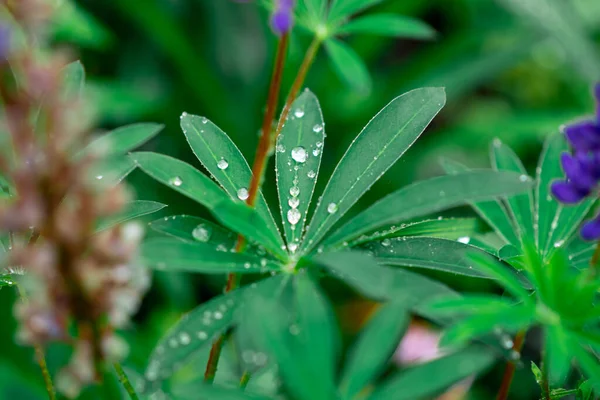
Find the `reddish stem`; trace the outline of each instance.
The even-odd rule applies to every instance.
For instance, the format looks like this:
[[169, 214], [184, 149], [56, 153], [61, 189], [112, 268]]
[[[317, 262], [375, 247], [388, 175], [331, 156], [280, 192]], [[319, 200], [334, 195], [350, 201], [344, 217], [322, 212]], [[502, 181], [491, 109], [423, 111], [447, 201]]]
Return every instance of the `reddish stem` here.
[[[499, 391], [496, 400], [504, 400], [508, 399], [508, 395], [509, 391], [514, 375], [516, 368], [516, 363], [512, 361], [509, 361], [506, 366]], [[518, 332], [514, 339], [512, 350], [520, 353], [522, 349], [525, 339], [526, 331], [522, 331]]]

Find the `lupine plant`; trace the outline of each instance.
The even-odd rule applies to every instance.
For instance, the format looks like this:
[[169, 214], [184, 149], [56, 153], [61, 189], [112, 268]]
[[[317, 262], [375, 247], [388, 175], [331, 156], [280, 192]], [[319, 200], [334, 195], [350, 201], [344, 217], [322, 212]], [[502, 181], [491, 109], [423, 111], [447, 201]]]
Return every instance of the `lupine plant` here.
[[[396, 15], [362, 15], [380, 0], [267, 0], [258, 2], [270, 13], [270, 24], [278, 42], [259, 141], [251, 166], [231, 138], [206, 116], [182, 113], [179, 121], [183, 134], [203, 170], [165, 154], [134, 150], [160, 132], [160, 124], [137, 124], [119, 128], [90, 142], [82, 92], [84, 73], [80, 63], [64, 64], [39, 33], [47, 17], [31, 20], [31, 11], [49, 11], [36, 2], [8, 2], [2, 7], [3, 24], [0, 28], [3, 123], [0, 166], [2, 248], [0, 286], [17, 287], [20, 298], [14, 310], [20, 325], [17, 340], [34, 347], [50, 399], [77, 396], [85, 385], [94, 384], [106, 389], [98, 395], [108, 399], [206, 399], [389, 400], [434, 398], [458, 382], [476, 379], [497, 364], [506, 364], [496, 398], [506, 400], [527, 337], [541, 333], [543, 346], [528, 372], [538, 381], [542, 400], [572, 396], [592, 400], [600, 387], [598, 289], [598, 217], [590, 218], [599, 179], [600, 109], [593, 118], [564, 126], [564, 135], [549, 135], [533, 179], [513, 151], [497, 139], [491, 146], [492, 168], [472, 169], [455, 161], [441, 160], [447, 174], [417, 181], [359, 209], [357, 202], [415, 143], [446, 104], [446, 91], [439, 87], [416, 88], [394, 98], [373, 117], [356, 136], [329, 177], [319, 173], [328, 130], [317, 96], [303, 85], [322, 44], [338, 75], [356, 90], [369, 91], [369, 75], [362, 61], [339, 37], [364, 33], [426, 40], [436, 35], [425, 23]], [[142, 374], [120, 367], [127, 348], [115, 331], [127, 326], [149, 284], [148, 271], [154, 270], [223, 276], [224, 292], [199, 305], [179, 319], [155, 345]], [[170, 215], [148, 223], [154, 233], [142, 241], [143, 229], [129, 221], [164, 208], [163, 204], [139, 200], [131, 201], [122, 181], [135, 168], [198, 204], [183, 215]], [[396, 367], [389, 360], [416, 316], [444, 329], [440, 353], [431, 361]], [[344, 341], [327, 291], [332, 284], [379, 304], [356, 336]], [[289, 38], [296, 31], [313, 37], [281, 108], [279, 102]], [[70, 363], [55, 378], [49, 373], [44, 356], [50, 342], [64, 342], [74, 347]], [[460, 293], [445, 282], [454, 275], [467, 280], [485, 280], [488, 293]], [[444, 213], [458, 206], [470, 206], [489, 229], [484, 233], [475, 218], [447, 218]], [[269, 184], [277, 191], [277, 204], [270, 204], [262, 189]], [[272, 157], [275, 181], [265, 178]], [[197, 216], [199, 207], [211, 214], [212, 220]], [[318, 181], [326, 184], [317, 194]], [[115, 387], [113, 374], [123, 386]], [[600, 104], [600, 88], [594, 91]]]

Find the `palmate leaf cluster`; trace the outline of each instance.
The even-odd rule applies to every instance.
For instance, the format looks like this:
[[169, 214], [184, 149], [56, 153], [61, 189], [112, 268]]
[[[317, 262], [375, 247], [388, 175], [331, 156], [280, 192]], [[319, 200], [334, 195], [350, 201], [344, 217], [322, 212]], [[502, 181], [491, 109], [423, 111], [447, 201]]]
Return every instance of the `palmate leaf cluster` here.
[[[533, 186], [532, 180], [521, 171], [476, 170], [432, 178], [397, 190], [350, 218], [342, 219], [355, 203], [410, 147], [446, 102], [443, 88], [421, 88], [395, 98], [370, 121], [352, 143], [330, 177], [315, 205], [311, 206], [325, 143], [325, 126], [317, 98], [307, 90], [296, 99], [274, 149], [280, 222], [276, 219], [261, 193], [254, 209], [245, 205], [251, 174], [248, 164], [230, 138], [207, 118], [183, 113], [180, 124], [193, 152], [212, 178], [188, 164], [161, 154], [141, 152], [131, 154], [139, 168], [157, 180], [206, 207], [220, 224], [189, 215], [176, 215], [153, 222], [149, 225], [166, 236], [147, 240], [141, 249], [145, 264], [156, 269], [211, 274], [239, 273], [250, 277], [255, 282], [212, 299], [185, 315], [160, 341], [152, 353], [145, 375], [145, 389], [152, 393], [206, 349], [222, 334], [228, 332], [238, 355], [238, 369], [254, 372], [277, 365], [286, 389], [299, 399], [356, 398], [366, 387], [379, 380], [390, 355], [406, 327], [410, 312], [444, 324], [449, 320], [434, 313], [426, 304], [436, 298], [460, 295], [439, 282], [398, 266], [427, 268], [487, 279], [491, 275], [466, 258], [469, 253], [486, 254], [484, 250], [456, 238], [474, 230], [473, 220], [422, 219], [434, 213], [471, 202], [492, 201], [500, 196], [520, 194]], [[493, 364], [495, 353], [479, 345], [449, 353], [446, 357], [399, 373], [378, 385], [368, 398], [378, 399], [397, 398], [401, 386], [407, 399], [428, 396]], [[367, 297], [386, 303], [353, 347], [344, 367], [338, 372], [341, 346], [331, 308], [318, 283], [324, 275], [341, 281]], [[249, 394], [196, 383], [189, 386], [174, 385], [170, 390], [184, 397], [205, 393], [206, 398], [254, 398]], [[245, 252], [233, 252], [240, 233], [250, 242]], [[458, 364], [451, 372], [436, 373]], [[506, 274], [517, 275], [505, 267]]]

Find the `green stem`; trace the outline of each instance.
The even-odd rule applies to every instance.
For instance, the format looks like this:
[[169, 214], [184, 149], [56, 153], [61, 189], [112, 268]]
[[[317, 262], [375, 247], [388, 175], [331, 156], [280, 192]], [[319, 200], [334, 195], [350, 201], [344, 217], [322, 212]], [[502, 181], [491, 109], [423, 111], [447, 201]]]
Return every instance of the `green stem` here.
[[113, 366], [117, 374], [119, 380], [127, 392], [131, 400], [140, 400], [134, 388], [125, 372], [122, 367], [119, 363], [114, 363]]
[[245, 371], [242, 376], [240, 380], [240, 384], [239, 385], [242, 390], [244, 390], [247, 386], [251, 378], [251, 374], [249, 372]]

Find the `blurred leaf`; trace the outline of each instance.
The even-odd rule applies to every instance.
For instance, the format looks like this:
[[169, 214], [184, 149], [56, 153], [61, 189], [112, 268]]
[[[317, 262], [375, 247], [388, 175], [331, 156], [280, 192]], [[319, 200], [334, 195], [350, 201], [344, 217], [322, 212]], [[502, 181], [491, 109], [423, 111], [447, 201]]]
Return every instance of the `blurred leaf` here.
[[514, 306], [514, 301], [502, 297], [491, 295], [466, 295], [468, 296], [457, 298], [441, 298], [433, 301], [427, 305], [431, 312], [439, 315], [464, 315], [484, 313], [494, 313], [506, 310]]
[[445, 104], [445, 96], [442, 88], [425, 88], [412, 91], [396, 98], [374, 117], [352, 143], [333, 173], [323, 193], [322, 198], [314, 213], [310, 227], [307, 231], [303, 247], [303, 251], [310, 251], [322, 238], [327, 232], [375, 182], [383, 173], [393, 165], [421, 134], [429, 123]]
[[[523, 181], [520, 174], [482, 170], [469, 172], [457, 175], [442, 176], [414, 183], [398, 190], [378, 201], [360, 213], [328, 237], [325, 242], [327, 246], [336, 246], [362, 234], [367, 233], [387, 225], [401, 222], [463, 204], [469, 201], [496, 197], [510, 193], [519, 193], [533, 184], [529, 181]], [[400, 209], [396, 204], [403, 204]]]
[[96, 179], [99, 185], [108, 188], [117, 185], [135, 169], [135, 163], [130, 158], [123, 156], [116, 156], [105, 159], [101, 159], [92, 165], [90, 171], [90, 179]]
[[66, 41], [77, 44], [78, 46], [92, 48], [104, 48], [112, 39], [111, 33], [92, 16], [83, 9], [76, 3], [69, 0], [61, 0], [59, 8], [54, 12], [51, 26], [51, 30], [55, 37], [59, 41]]
[[561, 153], [567, 149], [566, 142], [563, 135], [559, 134], [555, 134], [548, 137], [544, 145], [539, 161], [537, 172], [537, 196], [536, 194], [537, 205], [538, 247], [543, 254], [547, 254], [550, 237], [551, 225], [558, 210], [559, 204], [553, 197], [550, 190], [551, 181], [562, 177], [562, 172], [559, 161]]
[[219, 387], [214, 385], [204, 384], [190, 384], [183, 387], [179, 386], [174, 392], [176, 399], [181, 400], [268, 400], [270, 398], [254, 394], [247, 393], [240, 389]]
[[371, 89], [372, 82], [367, 67], [356, 52], [343, 42], [333, 38], [325, 40], [325, 47], [333, 66], [335, 72], [343, 82], [358, 92], [364, 92], [368, 93]]
[[385, 369], [387, 362], [406, 330], [410, 321], [406, 311], [406, 306], [398, 302], [391, 301], [376, 312], [362, 332], [350, 350], [340, 380], [340, 389], [344, 397], [350, 399], [356, 397], [366, 385], [376, 378]]
[[329, 12], [328, 17], [329, 21], [336, 21], [344, 18], [352, 14], [357, 13], [367, 8], [369, 8], [383, 1], [384, 0], [333, 0]]
[[561, 326], [546, 326], [545, 333], [546, 338], [545, 343], [545, 361], [547, 364], [550, 384], [554, 386], [562, 386], [567, 378], [569, 373], [572, 355], [569, 353], [567, 332], [565, 332]]
[[191, 243], [169, 238], [156, 238], [147, 240], [142, 244], [141, 251], [142, 260], [146, 266], [162, 270], [166, 269], [170, 271], [182, 271], [213, 274], [222, 274], [234, 272], [241, 273], [261, 273], [279, 270], [280, 266], [272, 261], [244, 253], [236, 253], [224, 248], [217, 249], [214, 245], [206, 243]]
[[[185, 113], [180, 118], [181, 127], [192, 150], [201, 163], [232, 198], [245, 200], [244, 196], [239, 197], [240, 190], [245, 190], [247, 198], [248, 186], [251, 181], [252, 173], [244, 157], [230, 138], [212, 122], [205, 118]], [[256, 209], [258, 213], [267, 224], [268, 228], [273, 234], [279, 248], [283, 243], [276, 224], [262, 193], [258, 193], [256, 201]]]
[[276, 162], [277, 184], [280, 206], [284, 229], [288, 245], [296, 246], [301, 239], [309, 207], [317, 180], [323, 149], [325, 132], [323, 118], [317, 98], [310, 91], [306, 91], [294, 101], [289, 115], [277, 140], [276, 153]]
[[493, 278], [497, 279], [498, 283], [504, 287], [508, 291], [519, 300], [523, 301], [527, 303], [531, 301], [529, 294], [524, 288], [518, 277], [509, 267], [502, 264], [491, 257], [482, 253], [470, 253], [468, 257], [472, 262], [477, 264], [479, 268]]
[[425, 23], [417, 19], [409, 17], [391, 14], [376, 14], [356, 18], [341, 26], [336, 32], [336, 34], [358, 34], [362, 33], [405, 38], [424, 39], [429, 39], [434, 37], [436, 33], [435, 30]]
[[122, 223], [142, 216], [156, 212], [167, 206], [165, 205], [154, 201], [137, 200], [127, 203], [126, 203], [122, 211], [109, 217], [102, 219], [99, 223], [96, 229], [96, 233], [105, 230]]
[[[502, 202], [498, 200], [491, 200], [487, 201], [470, 201], [471, 205], [482, 219], [495, 230], [497, 234], [501, 236], [506, 242], [519, 245], [519, 240], [516, 235], [512, 220]], [[442, 164], [445, 171], [450, 174], [458, 174], [467, 172], [472, 170], [461, 164], [447, 159]]]
[[[513, 215], [519, 232], [519, 237], [523, 240], [531, 241], [534, 240], [533, 218], [533, 210], [534, 206], [533, 193], [529, 191], [523, 194], [511, 195], [506, 195], [512, 217]], [[502, 143], [499, 139], [495, 139], [491, 148], [491, 160], [493, 167], [497, 170], [512, 171], [527, 176], [527, 173], [521, 161], [511, 148]]]
[[390, 378], [377, 388], [367, 399], [372, 400], [410, 400], [431, 397], [441, 392], [454, 383], [488, 368], [494, 363], [494, 357], [492, 353], [477, 347], [471, 347], [454, 354], [402, 371]]
[[92, 142], [81, 151], [79, 152], [78, 157], [87, 154], [99, 154], [104, 157], [123, 155], [132, 150], [140, 146], [158, 134], [165, 126], [161, 124], [149, 123], [138, 123], [118, 128], [108, 133], [101, 136]]
[[482, 252], [478, 248], [461, 242], [438, 238], [420, 237], [401, 237], [403, 238], [388, 239], [375, 243], [369, 247], [377, 261], [382, 264], [422, 268], [442, 271], [462, 275], [481, 278], [491, 278], [488, 274], [481, 271], [469, 259], [467, 255], [473, 252]]
[[288, 259], [288, 256], [284, 249], [279, 244], [280, 236], [278, 232], [273, 232], [268, 225], [268, 224], [256, 210], [243, 203], [233, 201], [226, 199], [215, 206], [212, 210], [215, 217], [224, 225], [228, 228], [240, 234], [246, 238], [254, 241], [262, 245], [273, 254], [284, 260]]
[[130, 155], [134, 161], [142, 170], [153, 178], [205, 206], [211, 210], [219, 203], [224, 200], [229, 198], [227, 194], [215, 183], [211, 179], [200, 172], [190, 165], [171, 157], [155, 153], [147, 152], [137, 152]]

